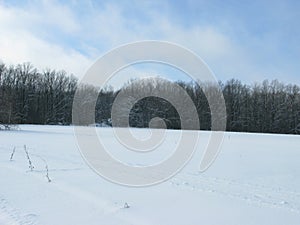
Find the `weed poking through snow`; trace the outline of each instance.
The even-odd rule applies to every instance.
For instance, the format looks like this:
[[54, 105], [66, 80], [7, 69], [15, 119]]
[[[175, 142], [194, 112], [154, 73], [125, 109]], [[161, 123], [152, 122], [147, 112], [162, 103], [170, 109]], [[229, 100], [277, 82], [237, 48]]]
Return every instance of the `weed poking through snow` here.
[[[40, 159], [40, 160], [44, 162], [45, 166], [45, 174], [46, 172], [45, 176], [47, 179], [47, 180], [49, 183], [52, 182], [52, 181], [49, 175], [49, 168], [46, 160], [39, 155], [37, 154], [29, 154], [29, 153], [28, 149], [26, 145], [24, 145], [24, 151], [26, 155], [27, 161], [28, 159], [28, 164], [31, 172], [32, 171], [33, 171], [35, 167], [34, 166], [32, 162], [31, 157], [36, 157]], [[17, 147], [14, 147], [10, 156], [10, 161], [13, 161], [13, 159], [17, 149]]]
[[14, 153], [15, 155], [16, 147], [14, 147], [10, 157], [10, 161], [14, 160], [13, 159]]
[[45, 176], [47, 179], [49, 183], [53, 180], [51, 180], [49, 174], [49, 170], [47, 162], [44, 158], [39, 155], [35, 154], [31, 154], [31, 155], [36, 157], [40, 159], [40, 160], [44, 162], [46, 171], [46, 176]]
[[46, 169], [46, 177], [48, 180], [48, 182], [51, 182], [51, 180], [49, 176], [48, 164], [47, 166], [47, 163], [45, 167]]
[[24, 145], [24, 150], [26, 154], [28, 161], [30, 170], [33, 171], [34, 167], [30, 158], [29, 154], [27, 150], [26, 145]]

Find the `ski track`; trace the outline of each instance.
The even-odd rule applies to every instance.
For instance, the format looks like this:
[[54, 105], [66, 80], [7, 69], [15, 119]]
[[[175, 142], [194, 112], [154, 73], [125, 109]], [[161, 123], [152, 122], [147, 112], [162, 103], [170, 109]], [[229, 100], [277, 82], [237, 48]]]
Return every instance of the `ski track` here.
[[[198, 191], [212, 194], [225, 196], [225, 197], [238, 199], [251, 205], [262, 206], [287, 210], [295, 213], [300, 214], [300, 193], [286, 190], [282, 188], [276, 188], [263, 185], [243, 182], [222, 178], [204, 176], [203, 174], [197, 173], [180, 173], [171, 180], [170, 183], [173, 187], [186, 189], [194, 191]], [[34, 214], [25, 214], [18, 210], [10, 206], [6, 199], [0, 196], [0, 223], [1, 225], [1, 215], [4, 215], [5, 225], [36, 225], [38, 216]], [[112, 203], [105, 202], [104, 204], [101, 204], [93, 202], [93, 196], [79, 190], [72, 190], [71, 187], [63, 185], [55, 186], [58, 190], [63, 191], [69, 190], [67, 193], [83, 199], [88, 200], [103, 209], [106, 208], [106, 212], [104, 214], [116, 213], [120, 208], [112, 205]], [[32, 174], [34, 178], [38, 178], [36, 175]]]
[[[33, 147], [29, 146], [28, 149], [36, 167], [33, 172], [28, 170], [28, 163], [24, 154], [23, 145], [18, 145], [14, 146], [8, 145], [2, 145], [0, 148], [0, 160], [1, 168], [8, 172], [11, 171], [16, 177], [19, 174], [25, 175], [30, 184], [47, 185], [47, 189], [52, 192], [61, 194], [77, 201], [87, 202], [88, 205], [94, 206], [101, 215], [109, 221], [112, 215], [116, 222], [111, 224], [146, 224], [143, 220], [138, 218], [136, 214], [131, 214], [124, 217], [124, 211], [122, 207], [123, 201], [118, 202], [107, 199], [103, 195], [103, 199], [99, 202], [93, 192], [82, 188], [73, 186], [68, 180], [54, 180], [49, 186], [45, 179], [45, 165], [50, 164], [49, 172], [50, 176], [65, 173], [72, 174], [90, 169], [78, 159], [76, 155], [71, 157], [64, 155], [56, 155], [51, 152], [43, 152], [43, 155]], [[255, 180], [248, 181], [244, 180], [212, 176], [201, 173], [194, 173], [182, 171], [170, 180], [168, 182], [171, 187], [180, 191], [180, 189], [195, 192], [200, 192], [211, 195], [224, 197], [229, 200], [234, 199], [240, 201], [244, 204], [261, 208], [272, 208], [290, 212], [294, 214], [300, 215], [300, 192], [292, 190], [288, 187], [273, 186], [272, 183], [262, 182]], [[35, 225], [40, 224], [38, 219], [44, 215], [38, 215], [38, 212], [30, 212], [26, 213], [18, 208], [10, 202], [9, 198], [0, 194], [0, 225]], [[12, 161], [8, 161], [14, 147], [16, 147], [16, 151]]]
[[199, 191], [204, 192], [211, 193], [241, 200], [246, 202], [251, 205], [264, 206], [274, 208], [278, 208], [291, 211], [295, 213], [300, 214], [300, 192], [289, 191], [282, 188], [278, 188], [270, 187], [263, 185], [244, 182], [221, 178], [204, 176], [199, 173], [186, 173], [184, 174], [180, 173], [173, 178], [170, 182], [174, 186], [180, 188], [188, 189], [194, 191]]
[[12, 207], [5, 198], [1, 197], [0, 198], [0, 224], [3, 225], [37, 225], [37, 215], [35, 214], [26, 214], [19, 210]]
[[[92, 193], [86, 191], [75, 187], [66, 183], [60, 183], [52, 182], [49, 187], [52, 191], [63, 193], [79, 200], [90, 203], [99, 209], [103, 217], [115, 214], [115, 219], [119, 221], [122, 224], [131, 224], [132, 219], [124, 218], [118, 214], [123, 208], [122, 203], [110, 202], [104, 199], [100, 202], [96, 200], [96, 196]], [[39, 215], [33, 214], [26, 214], [21, 211], [17, 209], [12, 207], [6, 199], [0, 196], [0, 225], [41, 225], [37, 219]], [[46, 183], [45, 174], [45, 170], [37, 170], [35, 169], [32, 171], [24, 169], [24, 165], [27, 165], [26, 161], [22, 155], [14, 156], [19, 161], [24, 162], [21, 164], [14, 164], [15, 160], [11, 161], [0, 161], [1, 165], [1, 168], [21, 175], [28, 174], [28, 182], [34, 183], [38, 183], [42, 182], [44, 186]], [[79, 168], [75, 168], [61, 169], [57, 169], [49, 170], [52, 172], [69, 172], [80, 171], [88, 168]], [[36, 154], [32, 154], [31, 152], [31, 156], [39, 156]], [[67, 162], [69, 163], [74, 164], [71, 162]]]

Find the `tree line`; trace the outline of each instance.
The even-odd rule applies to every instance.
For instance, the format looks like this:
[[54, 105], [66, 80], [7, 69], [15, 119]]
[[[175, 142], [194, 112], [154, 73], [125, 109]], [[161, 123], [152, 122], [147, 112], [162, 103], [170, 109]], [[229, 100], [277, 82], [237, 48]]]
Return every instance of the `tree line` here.
[[[72, 123], [72, 107], [75, 91], [79, 89], [82, 93], [83, 99], [82, 108], [88, 103], [87, 96], [98, 96], [95, 109], [95, 123], [111, 125], [111, 110], [116, 97], [121, 92], [109, 87], [103, 88], [99, 91], [97, 87], [86, 85], [79, 86], [77, 78], [62, 71], [57, 71], [49, 69], [40, 72], [29, 63], [13, 66], [0, 65], [0, 124], [59, 124], [68, 125]], [[270, 81], [266, 80], [261, 83], [247, 85], [236, 79], [232, 79], [224, 83], [219, 81], [219, 86], [225, 99], [227, 115], [227, 130], [241, 132], [275, 133], [296, 134], [300, 133], [300, 87], [292, 84], [285, 84], [276, 80]], [[130, 110], [129, 123], [131, 127], [148, 127], [152, 118], [159, 117], [163, 119], [168, 129], [181, 129], [180, 116], [177, 111], [171, 103], [162, 98], [150, 96], [136, 102]], [[183, 88], [193, 101], [199, 116], [201, 130], [211, 130], [211, 116], [210, 107], [204, 93], [213, 92], [218, 89], [211, 84], [207, 83], [198, 84], [194, 82], [186, 83], [179, 80], [176, 84]], [[134, 95], [141, 93], [147, 89], [156, 89], [157, 85], [167, 93], [177, 96], [175, 92], [168, 83], [157, 83], [152, 79], [141, 80], [137, 86], [131, 81], [123, 86]]]
[[71, 120], [71, 115], [72, 101], [77, 85], [77, 79], [73, 76], [69, 76], [63, 71], [58, 71], [47, 69], [41, 73], [29, 63], [25, 63], [21, 65], [7, 67], [4, 64], [0, 65], [0, 123], [17, 124], [70, 124]]

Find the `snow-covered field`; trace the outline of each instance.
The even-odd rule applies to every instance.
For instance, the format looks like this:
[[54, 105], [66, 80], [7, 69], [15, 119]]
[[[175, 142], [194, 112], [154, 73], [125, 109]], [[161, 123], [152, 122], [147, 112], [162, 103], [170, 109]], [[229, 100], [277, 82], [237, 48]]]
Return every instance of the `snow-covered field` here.
[[[211, 225], [295, 225], [300, 223], [300, 136], [226, 133], [220, 154], [214, 164], [204, 173], [199, 173], [198, 170], [203, 150], [207, 143], [209, 132], [201, 132], [199, 149], [189, 164], [177, 175], [164, 183], [154, 186], [143, 188], [135, 188], [122, 186], [111, 183], [94, 173], [83, 160], [77, 146], [72, 127], [23, 125], [19, 131], [0, 131], [0, 224], [77, 225], [184, 225], [196, 225], [200, 224]], [[128, 163], [135, 164], [150, 164], [172, 153], [172, 146], [176, 144], [179, 131], [167, 131], [166, 143], [161, 146], [161, 152], [154, 152], [136, 156], [123, 150], [113, 138], [112, 128], [98, 128], [101, 133], [104, 143], [113, 155]], [[30, 171], [24, 148], [26, 144], [34, 169]], [[135, 130], [136, 135], [144, 135], [148, 130]], [[50, 182], [46, 179], [46, 165], [48, 165]], [[10, 157], [15, 147], [15, 152], [10, 162]], [[124, 208], [125, 203], [129, 204], [131, 208]]]

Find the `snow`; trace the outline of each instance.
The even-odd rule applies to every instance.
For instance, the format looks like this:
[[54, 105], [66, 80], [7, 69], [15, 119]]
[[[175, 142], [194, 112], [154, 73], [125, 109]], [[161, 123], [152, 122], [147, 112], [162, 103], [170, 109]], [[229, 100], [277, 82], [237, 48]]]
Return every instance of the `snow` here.
[[[117, 185], [109, 182], [92, 171], [83, 160], [77, 146], [72, 127], [64, 126], [51, 126], [21, 125], [20, 130], [10, 131], [0, 131], [0, 224], [49, 225], [57, 224], [68, 225], [96, 224], [109, 225], [193, 225], [201, 224], [212, 225], [226, 224], [261, 225], [293, 225], [299, 224], [300, 218], [300, 148], [300, 136], [232, 133], [226, 133], [223, 143], [221, 152], [214, 164], [204, 173], [198, 172], [203, 150], [208, 140], [209, 132], [201, 132], [198, 150], [193, 158], [183, 170], [171, 179], [161, 184], [143, 188], [135, 188]], [[173, 152], [172, 146], [176, 146], [179, 131], [167, 131], [165, 143], [156, 151], [142, 155], [127, 151], [121, 148], [115, 139], [111, 128], [97, 128], [104, 143], [114, 156], [129, 164], [136, 165], [147, 165], [164, 159]], [[24, 148], [25, 144], [27, 148], [35, 170], [30, 171]], [[144, 129], [134, 129], [135, 135], [146, 136], [148, 131]], [[46, 166], [48, 166], [51, 183], [46, 179]], [[16, 149], [12, 162], [9, 160], [15, 146]], [[127, 202], [129, 208], [124, 207]]]

